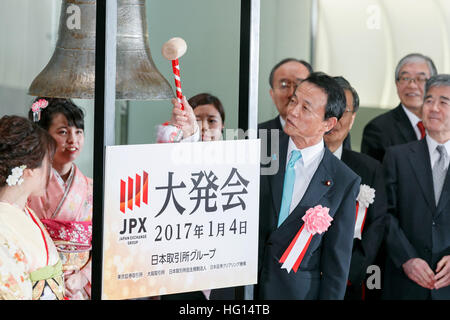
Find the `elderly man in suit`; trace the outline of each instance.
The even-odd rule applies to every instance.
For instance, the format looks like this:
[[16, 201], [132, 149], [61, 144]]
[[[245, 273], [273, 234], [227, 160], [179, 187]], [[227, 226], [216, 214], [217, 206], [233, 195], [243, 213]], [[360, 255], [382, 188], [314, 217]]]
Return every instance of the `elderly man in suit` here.
[[345, 299], [354, 300], [359, 300], [368, 298], [373, 299], [380, 297], [380, 288], [371, 288], [375, 291], [366, 292], [365, 280], [367, 275], [368, 267], [375, 264], [380, 268], [379, 264], [376, 260], [383, 238], [385, 229], [385, 218], [387, 209], [382, 167], [378, 161], [364, 154], [343, 148], [343, 141], [351, 129], [356, 117], [356, 113], [359, 108], [359, 97], [355, 89], [342, 77], [334, 77], [344, 91], [346, 99], [346, 108], [343, 115], [333, 129], [324, 136], [325, 143], [331, 152], [361, 177], [361, 189], [358, 203], [351, 264]]
[[380, 115], [369, 122], [364, 128], [361, 146], [361, 152], [366, 154], [382, 162], [385, 152], [388, 147], [413, 141], [423, 138], [425, 132], [421, 118], [421, 109], [425, 84], [426, 80], [437, 73], [436, 68], [432, 60], [428, 57], [418, 53], [413, 53], [407, 55], [400, 60], [395, 71], [395, 81], [398, 95], [400, 99], [400, 103], [396, 108]]
[[450, 75], [441, 74], [432, 77], [426, 82], [424, 102], [422, 108], [423, 122], [428, 134], [424, 139], [388, 149], [383, 162], [386, 180], [389, 218], [386, 238], [388, 255], [383, 296], [386, 299], [450, 299], [450, 178], [448, 174], [450, 147]]
[[322, 73], [312, 73], [308, 78], [300, 83], [290, 100], [286, 116], [285, 134], [280, 139], [280, 168], [275, 175], [261, 175], [260, 192], [259, 273], [256, 297], [261, 299], [344, 299], [351, 258], [355, 220], [355, 205], [361, 179], [325, 147], [323, 140], [324, 134], [333, 128], [345, 110], [345, 95], [337, 82], [331, 77]]
[[293, 58], [286, 58], [277, 63], [272, 69], [269, 76], [269, 82], [270, 88], [269, 92], [273, 102], [279, 114], [274, 118], [258, 125], [258, 137], [261, 138], [261, 162], [265, 164], [270, 164], [270, 166], [265, 166], [262, 170], [262, 174], [272, 174], [278, 170], [279, 164], [279, 138], [285, 134], [283, 130], [286, 120], [288, 103], [298, 84], [309, 76], [313, 71], [311, 65], [306, 61]]
[[277, 63], [272, 69], [269, 78], [270, 89], [269, 92], [273, 102], [278, 111], [279, 115], [274, 118], [259, 125], [259, 129], [274, 129], [283, 130], [286, 120], [288, 104], [293, 93], [300, 82], [308, 77], [313, 71], [311, 65], [306, 61], [293, 58], [286, 58]]
[[[258, 125], [258, 135], [261, 140], [261, 162], [264, 164], [272, 164], [269, 166], [264, 166], [262, 174], [272, 174], [278, 170], [279, 150], [279, 138], [285, 134], [283, 130], [286, 122], [287, 110], [290, 99], [298, 84], [309, 76], [313, 71], [312, 66], [306, 61], [293, 58], [285, 58], [276, 64], [272, 69], [269, 76], [269, 82], [270, 88], [269, 92], [273, 102], [279, 114], [274, 118]], [[350, 134], [343, 143], [345, 148], [351, 149]]]

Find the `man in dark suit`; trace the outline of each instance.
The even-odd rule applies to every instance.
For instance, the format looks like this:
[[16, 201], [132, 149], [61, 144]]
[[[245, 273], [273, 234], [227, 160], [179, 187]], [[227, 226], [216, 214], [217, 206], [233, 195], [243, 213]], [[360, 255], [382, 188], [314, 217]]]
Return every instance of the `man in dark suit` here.
[[[260, 299], [343, 299], [345, 292], [351, 257], [355, 222], [355, 203], [361, 179], [326, 148], [323, 141], [323, 135], [334, 127], [345, 109], [345, 95], [339, 85], [333, 78], [322, 73], [312, 73], [308, 78], [300, 83], [289, 103], [284, 131], [287, 134], [280, 136], [280, 168], [275, 175], [261, 175], [260, 188], [259, 275], [255, 296]], [[329, 209], [328, 215], [333, 219], [327, 231], [314, 234], [306, 245], [300, 245], [308, 225], [304, 224], [302, 219], [311, 208], [319, 208], [318, 205]], [[290, 258], [296, 261], [297, 267], [285, 269], [285, 265]], [[288, 257], [284, 260], [286, 253]]]
[[285, 134], [283, 130], [287, 113], [287, 107], [291, 97], [299, 83], [308, 77], [312, 72], [312, 66], [306, 61], [293, 58], [286, 58], [277, 63], [272, 69], [269, 76], [270, 94], [273, 102], [279, 114], [274, 118], [258, 125], [258, 137], [261, 138], [261, 162], [264, 164], [272, 164], [263, 169], [265, 173], [272, 174], [278, 170], [279, 144], [279, 137]]
[[389, 148], [386, 153], [383, 164], [386, 181], [389, 217], [386, 239], [388, 254], [386, 265], [385, 283], [383, 295], [384, 299], [450, 299], [450, 179], [448, 171], [450, 148], [450, 75], [438, 75], [430, 78], [426, 84], [422, 115], [427, 134], [424, 139], [406, 144]]
[[361, 152], [373, 157], [381, 162], [388, 147], [417, 140], [422, 138], [424, 134], [424, 130], [421, 120], [421, 107], [423, 100], [423, 93], [426, 80], [437, 73], [436, 68], [432, 60], [428, 57], [417, 53], [413, 53], [406, 56], [401, 59], [398, 64], [395, 71], [395, 81], [397, 89], [397, 93], [400, 99], [400, 104], [394, 109], [380, 115], [369, 122], [364, 128], [361, 146]]
[[384, 259], [376, 259], [383, 239], [385, 228], [385, 219], [387, 209], [382, 167], [378, 161], [364, 154], [343, 148], [343, 143], [354, 122], [359, 105], [359, 98], [357, 93], [353, 87], [342, 77], [334, 77], [344, 91], [346, 99], [346, 110], [336, 125], [329, 133], [324, 136], [325, 143], [329, 149], [336, 157], [340, 159], [356, 173], [361, 177], [361, 188], [365, 188], [369, 187], [374, 189], [375, 195], [373, 202], [365, 209], [359, 207], [363, 207], [364, 201], [358, 204], [358, 214], [353, 243], [352, 257], [345, 299], [354, 300], [379, 299], [381, 288], [374, 286], [368, 288], [374, 291], [366, 291], [367, 287], [364, 282], [366, 278], [368, 267], [375, 264], [381, 271], [379, 260], [384, 264]]
[[294, 92], [296, 87], [300, 82], [308, 77], [313, 71], [311, 65], [306, 61], [293, 58], [287, 58], [282, 60], [273, 67], [269, 76], [269, 82], [270, 88], [269, 92], [274, 103], [278, 111], [279, 115], [272, 119], [258, 125], [259, 129], [274, 129], [283, 130], [287, 113], [287, 109], [290, 98]]

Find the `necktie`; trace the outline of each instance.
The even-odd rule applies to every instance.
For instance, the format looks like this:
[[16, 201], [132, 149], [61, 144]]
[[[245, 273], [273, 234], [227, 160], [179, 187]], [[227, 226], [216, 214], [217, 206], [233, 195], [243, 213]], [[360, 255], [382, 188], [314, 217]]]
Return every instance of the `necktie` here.
[[446, 149], [443, 145], [439, 145], [435, 148], [439, 153], [439, 158], [436, 162], [432, 170], [433, 180], [433, 184], [434, 188], [436, 205], [438, 204], [445, 178], [446, 177], [445, 162], [447, 155]]
[[287, 166], [284, 181], [283, 189], [282, 200], [278, 223], [278, 228], [282, 224], [289, 214], [292, 197], [293, 190], [295, 179], [295, 167], [294, 169], [295, 164], [302, 156], [300, 150], [294, 150], [291, 152], [291, 156]]
[[425, 132], [425, 128], [422, 121], [420, 121], [417, 123], [417, 127], [419, 128], [421, 135], [421, 139], [423, 139], [424, 138], [426, 134]]

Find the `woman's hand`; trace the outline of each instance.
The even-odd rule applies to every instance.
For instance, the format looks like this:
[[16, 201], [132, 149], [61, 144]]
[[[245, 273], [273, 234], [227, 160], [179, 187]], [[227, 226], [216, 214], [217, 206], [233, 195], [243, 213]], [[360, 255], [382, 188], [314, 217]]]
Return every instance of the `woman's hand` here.
[[198, 126], [195, 115], [192, 108], [189, 104], [185, 96], [183, 96], [182, 103], [184, 107], [184, 110], [181, 110], [181, 104], [174, 97], [172, 100], [173, 107], [172, 112], [172, 116], [170, 122], [170, 124], [177, 127], [182, 130], [183, 134], [183, 139], [192, 136], [196, 131]]

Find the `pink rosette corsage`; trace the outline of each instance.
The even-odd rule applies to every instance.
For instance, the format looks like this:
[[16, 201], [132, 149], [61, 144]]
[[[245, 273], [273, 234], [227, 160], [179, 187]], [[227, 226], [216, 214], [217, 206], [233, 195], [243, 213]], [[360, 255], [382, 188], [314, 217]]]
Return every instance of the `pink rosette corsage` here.
[[33, 120], [34, 122], [38, 122], [40, 120], [40, 116], [41, 110], [46, 108], [48, 105], [48, 101], [44, 99], [39, 99], [39, 100], [33, 103], [31, 109], [33, 113]]
[[320, 205], [318, 205], [313, 208], [308, 209], [302, 219], [305, 223], [305, 229], [313, 235], [317, 233], [321, 234], [326, 231], [331, 224], [331, 222], [333, 219], [329, 214], [329, 208], [323, 207]]
[[288, 247], [283, 254], [279, 261], [282, 265], [281, 268], [286, 269], [288, 273], [292, 270], [297, 271], [313, 237], [317, 233], [321, 234], [327, 231], [333, 219], [329, 214], [329, 208], [318, 205], [313, 208], [308, 209], [302, 219], [304, 223]]

